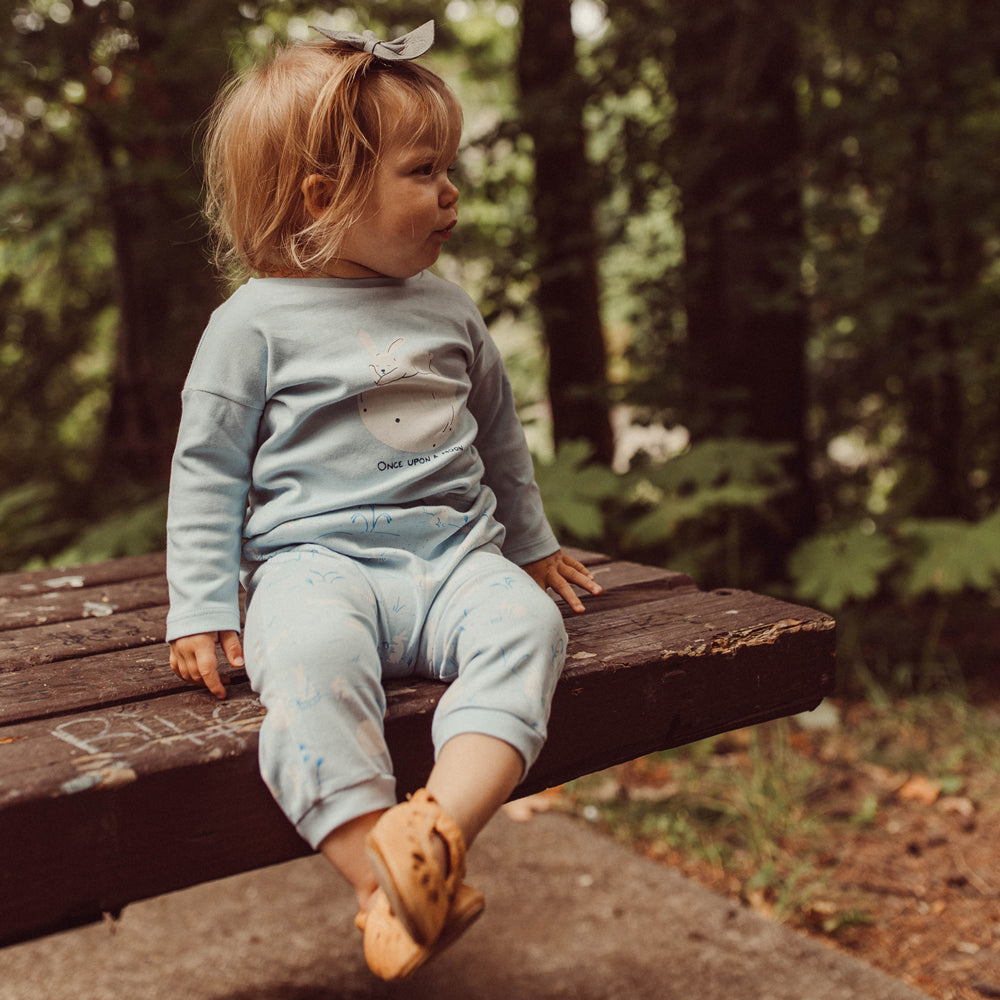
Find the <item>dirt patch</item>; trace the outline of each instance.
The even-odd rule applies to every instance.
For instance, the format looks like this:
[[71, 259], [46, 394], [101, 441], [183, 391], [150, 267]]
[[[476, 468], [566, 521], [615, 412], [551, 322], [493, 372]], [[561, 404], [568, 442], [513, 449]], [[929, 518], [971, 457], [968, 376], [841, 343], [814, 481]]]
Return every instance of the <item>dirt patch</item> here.
[[694, 748], [645, 758], [564, 787], [557, 802], [609, 830], [652, 859], [674, 866], [695, 881], [847, 952], [941, 1000], [1000, 998], [1000, 699], [974, 705], [948, 698], [884, 705], [832, 703], [827, 710], [828, 725], [787, 721], [723, 737]]

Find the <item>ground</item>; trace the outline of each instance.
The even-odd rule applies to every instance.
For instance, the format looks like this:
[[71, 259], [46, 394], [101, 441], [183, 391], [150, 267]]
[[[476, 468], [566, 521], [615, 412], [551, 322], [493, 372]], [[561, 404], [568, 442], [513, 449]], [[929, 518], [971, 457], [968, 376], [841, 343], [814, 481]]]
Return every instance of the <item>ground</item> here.
[[649, 857], [675, 867], [694, 880], [857, 957], [941, 1000], [1000, 999], [1000, 697], [991, 693], [986, 701], [968, 693], [900, 700], [829, 701], [819, 713], [717, 738], [681, 751], [655, 755], [570, 784], [534, 806], [567, 808], [606, 828]]

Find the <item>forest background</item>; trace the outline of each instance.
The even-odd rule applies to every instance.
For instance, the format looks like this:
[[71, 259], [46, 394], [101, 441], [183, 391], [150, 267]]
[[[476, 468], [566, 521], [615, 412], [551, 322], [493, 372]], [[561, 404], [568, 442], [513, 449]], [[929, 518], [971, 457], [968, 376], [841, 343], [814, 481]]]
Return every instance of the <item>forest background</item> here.
[[455, 84], [467, 112], [458, 168], [462, 223], [440, 268], [476, 297], [508, 361], [550, 516], [563, 541], [691, 572], [700, 585], [763, 589], [836, 612], [841, 636], [841, 681], [909, 690], [949, 684], [995, 667], [997, 598], [1000, 569], [1000, 310], [1000, 8], [988, 0], [669, 0], [374, 0], [325, 8], [311, 3], [219, 0], [0, 0], [0, 570], [95, 559], [162, 547], [167, 470], [179, 413], [179, 391], [199, 334], [228, 287], [213, 274], [199, 211], [198, 127], [223, 77], [279, 41], [310, 38], [310, 23], [393, 37], [433, 16], [438, 40], [425, 61]]

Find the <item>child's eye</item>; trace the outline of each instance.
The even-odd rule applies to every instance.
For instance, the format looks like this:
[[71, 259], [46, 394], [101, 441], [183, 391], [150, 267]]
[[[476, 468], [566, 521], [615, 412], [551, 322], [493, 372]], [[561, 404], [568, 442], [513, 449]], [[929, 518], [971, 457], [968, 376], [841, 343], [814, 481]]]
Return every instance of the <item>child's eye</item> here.
[[427, 163], [420, 165], [413, 170], [414, 174], [422, 176], [431, 176], [435, 170], [435, 163]]

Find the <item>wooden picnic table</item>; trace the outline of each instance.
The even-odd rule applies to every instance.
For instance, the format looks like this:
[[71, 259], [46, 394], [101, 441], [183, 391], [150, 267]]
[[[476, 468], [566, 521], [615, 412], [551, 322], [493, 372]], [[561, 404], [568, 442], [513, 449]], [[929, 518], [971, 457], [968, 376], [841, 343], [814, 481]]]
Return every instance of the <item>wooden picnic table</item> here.
[[[129, 902], [302, 855], [310, 851], [275, 805], [257, 772], [257, 737], [264, 711], [240, 670], [231, 673], [226, 701], [182, 683], [170, 672], [164, 634], [167, 594], [162, 553], [66, 569], [0, 575], [0, 945], [114, 915]], [[576, 551], [605, 589], [579, 617], [565, 608], [570, 642], [566, 668], [557, 689], [546, 748], [518, 795], [528, 794], [651, 752], [816, 707], [834, 689], [835, 621], [821, 612], [740, 590], [700, 591], [687, 575]], [[431, 767], [430, 719], [443, 685], [425, 681], [388, 684], [387, 738], [397, 769], [400, 796], [419, 787]]]

